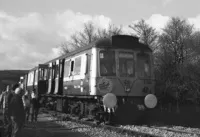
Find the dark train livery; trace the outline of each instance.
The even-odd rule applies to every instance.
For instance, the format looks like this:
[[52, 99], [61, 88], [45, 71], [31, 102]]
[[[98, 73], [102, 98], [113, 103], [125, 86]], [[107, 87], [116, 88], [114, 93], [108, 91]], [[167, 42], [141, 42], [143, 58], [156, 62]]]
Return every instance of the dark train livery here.
[[40, 98], [46, 98], [47, 103], [51, 101], [55, 102], [55, 109], [62, 112], [81, 114], [81, 116], [95, 114], [103, 110], [107, 112], [116, 112], [121, 107], [125, 106], [126, 102], [137, 107], [129, 108], [128, 112], [136, 108], [140, 111], [143, 111], [155, 108], [157, 101], [154, 88], [155, 84], [153, 69], [153, 63], [152, 50], [148, 47], [150, 46], [140, 43], [137, 37], [125, 35], [116, 35], [109, 38], [104, 38], [67, 54], [51, 60], [32, 69], [29, 72], [24, 78], [23, 85], [25, 89], [29, 91], [34, 90], [38, 92]]

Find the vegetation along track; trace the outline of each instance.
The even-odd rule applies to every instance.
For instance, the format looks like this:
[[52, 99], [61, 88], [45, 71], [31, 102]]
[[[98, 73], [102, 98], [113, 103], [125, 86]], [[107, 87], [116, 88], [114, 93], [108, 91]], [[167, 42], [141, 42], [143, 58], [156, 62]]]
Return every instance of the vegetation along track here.
[[171, 128], [166, 127], [152, 126], [140, 125], [142, 126], [134, 125], [120, 125], [114, 126], [102, 124], [98, 125], [93, 121], [88, 121], [85, 119], [83, 119], [79, 120], [78, 117], [71, 116], [71, 115], [59, 112], [47, 110], [44, 111], [44, 113], [48, 113], [58, 121], [70, 121], [75, 122], [80, 124], [89, 125], [87, 126], [102, 128], [106, 130], [114, 131], [121, 134], [127, 134], [132, 136], [149, 137], [162, 137], [160, 136], [169, 137], [192, 137], [190, 136], [196, 137], [200, 136], [200, 131], [197, 129], [187, 130], [189, 129], [183, 128], [181, 130], [179, 126], [179, 129], [175, 128], [176, 129], [169, 127]]

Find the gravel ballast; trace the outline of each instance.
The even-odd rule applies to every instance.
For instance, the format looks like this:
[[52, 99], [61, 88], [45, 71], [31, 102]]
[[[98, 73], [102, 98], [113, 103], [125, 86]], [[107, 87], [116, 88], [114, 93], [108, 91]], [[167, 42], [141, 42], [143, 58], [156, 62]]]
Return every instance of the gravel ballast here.
[[[61, 125], [67, 129], [67, 130], [71, 130], [75, 132], [80, 132], [86, 134], [87, 136], [94, 137], [124, 137], [145, 136], [143, 135], [138, 135], [140, 134], [135, 135], [133, 134], [129, 134], [125, 132], [121, 133], [111, 130], [103, 128], [97, 126], [93, 126], [86, 124], [78, 123], [74, 121], [70, 121], [70, 119], [66, 120], [62, 120], [59, 118], [66, 116], [65, 114], [59, 113], [55, 113], [57, 114], [53, 116], [50, 118], [54, 119], [57, 124]], [[131, 131], [140, 132], [150, 134], [152, 134], [152, 136], [169, 137], [196, 137], [200, 136], [200, 132], [199, 128], [189, 128], [178, 126], [173, 126], [169, 127], [163, 126], [150, 126], [152, 127], [144, 126], [129, 125], [123, 126], [122, 125], [117, 128], [125, 129]], [[148, 136], [147, 134], [146, 137]]]

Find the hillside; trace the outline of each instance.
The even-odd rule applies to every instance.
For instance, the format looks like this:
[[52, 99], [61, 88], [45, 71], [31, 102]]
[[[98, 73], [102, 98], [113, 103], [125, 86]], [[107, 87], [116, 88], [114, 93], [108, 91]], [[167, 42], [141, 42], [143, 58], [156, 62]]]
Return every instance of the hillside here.
[[17, 83], [19, 81], [20, 77], [25, 75], [28, 71], [29, 70], [0, 70], [0, 92], [5, 89], [6, 85], [11, 84]]

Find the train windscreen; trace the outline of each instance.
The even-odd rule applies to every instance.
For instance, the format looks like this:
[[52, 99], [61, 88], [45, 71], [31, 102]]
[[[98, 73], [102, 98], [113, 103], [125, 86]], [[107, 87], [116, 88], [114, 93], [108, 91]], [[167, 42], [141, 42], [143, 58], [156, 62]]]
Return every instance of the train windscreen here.
[[135, 68], [134, 61], [134, 54], [130, 52], [119, 52], [119, 73], [120, 77], [133, 77], [135, 73], [134, 66]]
[[65, 60], [64, 71], [64, 77], [68, 77], [70, 74], [70, 60], [66, 61]]
[[101, 50], [99, 55], [100, 61], [100, 75], [103, 76], [116, 76], [116, 66], [115, 55], [115, 51], [109, 50]]
[[137, 56], [137, 72], [139, 75], [139, 77], [150, 77], [151, 75], [151, 67], [150, 56], [148, 54], [144, 53], [140, 54], [142, 53], [138, 53]]

